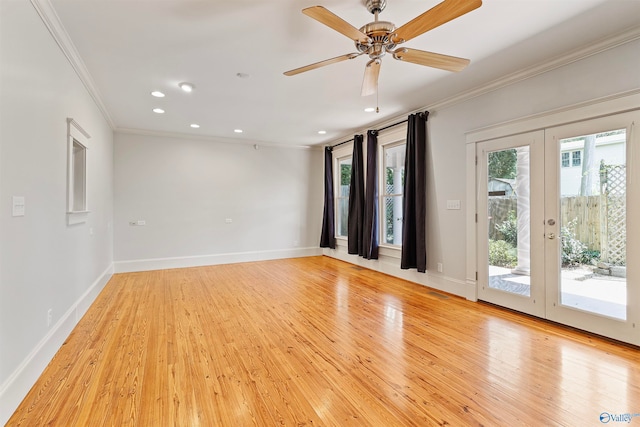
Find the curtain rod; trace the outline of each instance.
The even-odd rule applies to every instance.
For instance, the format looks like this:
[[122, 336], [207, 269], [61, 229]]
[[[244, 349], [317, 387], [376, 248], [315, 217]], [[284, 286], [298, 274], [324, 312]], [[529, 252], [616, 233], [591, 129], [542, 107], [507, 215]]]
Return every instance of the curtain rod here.
[[346, 141], [342, 142], [341, 142], [337, 144], [330, 146], [331, 149], [348, 143], [354, 141], [354, 138], [352, 138]]
[[[396, 126], [404, 123], [408, 122], [408, 119], [406, 119], [401, 121], [382, 127], [383, 128], [373, 130], [373, 131], [378, 132], [380, 132]], [[331, 150], [332, 149], [341, 145], [354, 141], [354, 139], [353, 138], [346, 141], [330, 146]], [[417, 113], [420, 114], [425, 114], [428, 118], [429, 112], [428, 111]]]

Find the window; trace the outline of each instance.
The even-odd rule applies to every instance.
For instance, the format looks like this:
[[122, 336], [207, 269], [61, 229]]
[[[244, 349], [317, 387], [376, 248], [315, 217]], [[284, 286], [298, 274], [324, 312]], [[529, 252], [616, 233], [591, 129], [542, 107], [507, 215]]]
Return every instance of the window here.
[[380, 189], [381, 205], [380, 211], [382, 224], [381, 231], [381, 244], [402, 245], [402, 239], [403, 204], [404, 170], [406, 143], [403, 141], [382, 146], [383, 167], [381, 171], [383, 175], [381, 180], [383, 184]]
[[67, 167], [67, 209], [69, 224], [81, 223], [86, 221], [86, 214], [88, 210], [87, 201], [87, 151], [86, 140], [90, 138], [89, 134], [80, 127], [72, 118], [67, 118], [68, 128], [68, 143], [67, 148], [68, 152]]
[[581, 151], [574, 151], [570, 154], [572, 154], [572, 166], [581, 166]]
[[338, 185], [335, 186], [336, 190], [335, 200], [336, 208], [336, 236], [347, 237], [348, 233], [348, 218], [349, 200], [352, 159], [351, 155], [337, 158], [337, 175], [336, 180]]
[[70, 191], [70, 199], [69, 203], [71, 212], [86, 211], [86, 147], [74, 138], [72, 138], [71, 159], [70, 171], [72, 188]]
[[571, 166], [570, 165], [570, 153], [568, 152], [563, 152], [562, 155], [562, 166], [563, 168]]

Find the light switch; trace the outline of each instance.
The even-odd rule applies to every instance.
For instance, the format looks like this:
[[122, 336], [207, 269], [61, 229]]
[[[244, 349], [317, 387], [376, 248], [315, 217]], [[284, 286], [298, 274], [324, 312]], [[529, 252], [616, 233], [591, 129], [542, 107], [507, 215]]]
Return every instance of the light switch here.
[[447, 200], [447, 206], [446, 204], [447, 210], [457, 210], [461, 209], [461, 204], [460, 200]]
[[12, 212], [12, 216], [14, 217], [23, 216], [25, 215], [25, 197], [21, 196], [13, 196]]

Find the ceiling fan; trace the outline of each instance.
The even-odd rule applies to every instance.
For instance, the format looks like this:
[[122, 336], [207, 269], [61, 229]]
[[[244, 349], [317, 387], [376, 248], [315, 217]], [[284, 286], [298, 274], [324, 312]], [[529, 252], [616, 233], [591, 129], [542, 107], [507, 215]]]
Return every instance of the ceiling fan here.
[[355, 43], [357, 52], [347, 54], [315, 63], [285, 72], [288, 77], [328, 65], [358, 57], [365, 54], [370, 58], [366, 65], [361, 94], [365, 96], [377, 93], [379, 75], [382, 57], [387, 53], [391, 54], [394, 59], [456, 72], [465, 68], [471, 62], [467, 59], [397, 46], [424, 33], [465, 14], [481, 6], [482, 0], [445, 0], [397, 29], [391, 22], [377, 20], [379, 13], [383, 11], [386, 5], [386, 0], [365, 0], [366, 9], [375, 16], [375, 20], [358, 29], [322, 6], [314, 6], [301, 10], [304, 14], [352, 39]]

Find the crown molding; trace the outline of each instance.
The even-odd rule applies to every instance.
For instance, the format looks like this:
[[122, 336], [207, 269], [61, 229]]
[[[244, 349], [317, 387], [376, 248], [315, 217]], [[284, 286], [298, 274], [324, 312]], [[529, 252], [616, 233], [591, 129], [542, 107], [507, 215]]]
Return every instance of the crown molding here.
[[209, 135], [197, 135], [186, 133], [149, 130], [144, 129], [126, 128], [116, 128], [113, 133], [122, 134], [148, 136], [204, 141], [237, 145], [246, 145], [251, 146], [256, 150], [262, 147], [266, 147], [286, 149], [322, 150], [322, 145], [299, 145], [281, 144], [253, 139], [252, 140], [224, 137]]
[[98, 107], [111, 129], [115, 129], [115, 124], [112, 119], [92, 78], [74, 44], [62, 24], [50, 0], [30, 0], [34, 8], [42, 20], [51, 35], [65, 56], [94, 101]]
[[580, 48], [567, 52], [537, 65], [525, 68], [510, 74], [501, 77], [486, 84], [443, 100], [433, 104], [428, 108], [435, 109], [443, 109], [505, 87], [534, 77], [584, 59], [589, 57], [639, 39], [640, 39], [640, 26], [625, 30], [617, 34]]

